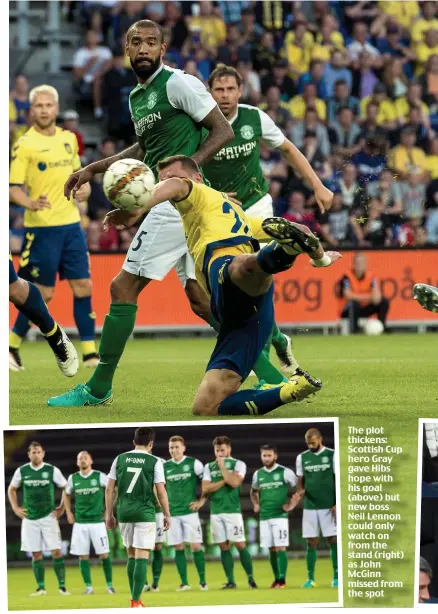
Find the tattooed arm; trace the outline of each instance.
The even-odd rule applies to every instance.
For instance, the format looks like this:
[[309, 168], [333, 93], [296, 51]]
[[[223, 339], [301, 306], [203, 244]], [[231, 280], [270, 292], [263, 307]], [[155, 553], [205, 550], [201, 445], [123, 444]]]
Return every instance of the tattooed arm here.
[[228, 142], [233, 139], [234, 135], [233, 129], [223, 115], [217, 105], [200, 123], [210, 132], [192, 158], [196, 161], [199, 166], [208, 161]]

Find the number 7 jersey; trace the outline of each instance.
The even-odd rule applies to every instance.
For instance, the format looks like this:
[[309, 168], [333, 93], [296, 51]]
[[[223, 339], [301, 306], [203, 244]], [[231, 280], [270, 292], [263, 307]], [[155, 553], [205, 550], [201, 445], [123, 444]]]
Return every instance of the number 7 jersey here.
[[194, 260], [197, 281], [206, 292], [210, 294], [208, 279], [208, 273], [210, 265], [216, 258], [226, 255], [236, 256], [240, 254], [251, 253], [258, 249], [258, 243], [253, 237], [250, 220], [239, 206], [230, 202], [226, 194], [219, 192], [204, 184], [194, 182], [189, 179], [183, 179], [190, 184], [190, 191], [186, 199], [172, 203], [181, 215], [188, 248]]
[[115, 480], [118, 491], [117, 504], [117, 521], [124, 523], [155, 522], [155, 503], [154, 484], [165, 483], [163, 464], [159, 459], [146, 451], [137, 449], [119, 455], [113, 462], [108, 478]]

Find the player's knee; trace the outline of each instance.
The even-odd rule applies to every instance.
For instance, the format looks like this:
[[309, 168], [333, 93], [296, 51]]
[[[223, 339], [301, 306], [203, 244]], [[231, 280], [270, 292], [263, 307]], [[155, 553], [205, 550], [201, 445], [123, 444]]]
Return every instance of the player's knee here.
[[156, 544], [154, 549], [155, 551], [159, 551], [162, 550], [163, 545], [161, 544], [163, 543], [159, 543], [157, 544]]
[[[109, 553], [105, 553], [100, 555], [99, 554], [99, 558], [102, 560], [103, 560], [109, 557]], [[87, 558], [89, 558], [88, 556]]]
[[328, 543], [331, 545], [333, 545], [337, 543], [337, 536], [332, 536], [328, 538]]
[[46, 304], [50, 303], [54, 296], [54, 291], [56, 290], [52, 287], [44, 286], [38, 286], [40, 290], [44, 300]]
[[[138, 292], [135, 284], [133, 284], [130, 278], [123, 274], [122, 270], [112, 281], [110, 287], [111, 300], [115, 303], [130, 303], [137, 304]], [[134, 276], [132, 276], [133, 280]]]
[[[79, 556], [79, 559], [82, 560], [89, 560], [89, 556], [87, 555], [82, 555], [84, 556]], [[99, 555], [99, 558], [103, 558], [104, 555]]]
[[221, 551], [225, 551], [230, 550], [230, 546], [228, 542], [224, 542], [219, 544], [218, 544]]
[[43, 558], [43, 553], [41, 552], [33, 552], [32, 555], [32, 560], [35, 561], [42, 560]]
[[192, 545], [191, 543], [191, 551], [194, 552], [199, 552], [201, 549], [201, 544], [197, 543], [193, 543]]
[[318, 544], [318, 539], [316, 538], [310, 538], [306, 540], [308, 541], [307, 542], [308, 546], [312, 548], [316, 548]]
[[185, 544], [183, 543], [181, 544], [175, 545], [175, 550], [183, 550], [185, 546]]
[[236, 549], [239, 551], [244, 549], [246, 546], [246, 542], [235, 542]]
[[55, 549], [57, 550], [52, 550], [52, 558], [57, 559], [62, 557], [62, 554], [60, 549]]
[[71, 280], [70, 284], [74, 295], [77, 298], [82, 298], [86, 297], [91, 296], [92, 292], [92, 283], [91, 279], [78, 279], [76, 280]]
[[28, 283], [22, 279], [18, 278], [15, 282], [9, 285], [9, 299], [14, 305], [19, 306], [23, 305], [27, 299], [28, 293]]
[[192, 409], [192, 415], [197, 416], [216, 416], [218, 409], [220, 403], [212, 403], [206, 398], [199, 399], [195, 399]]

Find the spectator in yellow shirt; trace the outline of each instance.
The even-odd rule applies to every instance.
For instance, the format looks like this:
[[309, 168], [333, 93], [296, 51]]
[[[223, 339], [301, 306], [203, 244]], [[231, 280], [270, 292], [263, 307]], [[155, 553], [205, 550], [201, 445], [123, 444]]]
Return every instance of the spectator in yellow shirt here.
[[414, 22], [411, 29], [411, 41], [413, 46], [415, 46], [419, 43], [423, 42], [424, 38], [424, 33], [429, 29], [434, 29], [438, 30], [438, 19], [437, 14], [438, 10], [436, 2], [426, 1], [421, 3], [422, 16], [419, 16]]
[[303, 120], [305, 115], [306, 109], [310, 107], [315, 109], [320, 121], [326, 121], [326, 103], [321, 99], [317, 98], [317, 92], [315, 84], [311, 83], [306, 83], [304, 87], [303, 95], [297, 95], [290, 100], [288, 104], [288, 108], [294, 120]]
[[414, 0], [406, 1], [402, 1], [398, 0], [394, 1], [388, 0], [378, 1], [378, 9], [388, 16], [393, 18], [397, 23], [398, 25], [407, 30], [410, 30], [412, 22], [420, 13], [418, 2]]
[[200, 15], [189, 19], [189, 30], [193, 33], [200, 33], [200, 40], [202, 45], [209, 48], [215, 48], [225, 42], [227, 33], [224, 20], [214, 12], [214, 8], [212, 2], [209, 0], [204, 0], [199, 3]]
[[337, 49], [341, 51], [345, 50], [343, 34], [339, 30], [339, 25], [336, 19], [331, 15], [325, 15], [321, 29], [316, 36], [316, 41], [311, 51], [311, 59], [320, 59], [325, 62], [329, 62], [331, 58], [331, 54], [333, 50]]
[[408, 86], [408, 90], [406, 95], [397, 99], [394, 104], [395, 106], [397, 117], [400, 123], [404, 123], [406, 122], [411, 106], [420, 107], [422, 112], [423, 120], [426, 120], [426, 126], [430, 127], [428, 119], [429, 117], [429, 108], [422, 100], [422, 87], [420, 83], [416, 81], [411, 81]]
[[366, 110], [369, 102], [373, 102], [378, 105], [377, 124], [387, 129], [394, 129], [396, 126], [396, 122], [397, 114], [393, 103], [388, 99], [385, 86], [381, 83], [377, 83], [374, 88], [372, 95], [366, 97], [362, 100], [360, 105], [361, 115], [362, 119], [366, 117]]
[[312, 34], [307, 31], [307, 25], [305, 21], [297, 21], [294, 25], [293, 31], [287, 33], [284, 40], [284, 46], [282, 51], [282, 55], [287, 58], [290, 68], [291, 76], [296, 78], [309, 70], [311, 50], [314, 44], [314, 39]]
[[429, 172], [432, 180], [438, 179], [438, 137], [436, 137], [430, 141], [430, 153], [427, 157], [427, 169]]
[[404, 128], [401, 134], [401, 143], [391, 150], [389, 157], [389, 166], [397, 172], [402, 180], [407, 179], [409, 175], [419, 170], [424, 173], [428, 171], [427, 158], [423, 150], [415, 146], [416, 142], [416, 132], [415, 128], [409, 126]]
[[429, 28], [424, 34], [424, 42], [418, 44], [416, 48], [416, 55], [417, 63], [416, 76], [421, 75], [424, 71], [425, 66], [430, 56], [438, 54], [438, 30]]

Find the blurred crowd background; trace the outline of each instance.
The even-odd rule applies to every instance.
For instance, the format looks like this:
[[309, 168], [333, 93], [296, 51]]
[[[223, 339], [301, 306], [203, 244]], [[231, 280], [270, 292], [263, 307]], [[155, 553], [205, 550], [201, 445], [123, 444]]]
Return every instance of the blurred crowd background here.
[[[137, 82], [123, 49], [127, 30], [136, 20], [147, 18], [157, 21], [164, 28], [167, 50], [164, 63], [195, 75], [206, 84], [209, 74], [219, 62], [237, 67], [244, 80], [242, 103], [254, 104], [267, 112], [289, 139], [303, 152], [327, 187], [335, 193], [333, 209], [324, 215], [318, 213], [311, 190], [280, 157], [279, 152], [261, 146], [261, 161], [278, 214], [305, 224], [320, 235], [329, 247], [415, 247], [438, 244], [438, 2], [407, 1], [256, 1], [193, 1], [104, 1], [60, 2], [63, 29], [76, 33], [81, 43], [64, 49], [63, 77], [70, 81], [72, 96], [61, 98], [62, 110], [60, 124], [76, 133], [83, 164], [114, 154], [135, 140], [128, 105], [128, 94]], [[101, 223], [111, 206], [102, 192], [102, 178], [97, 178], [82, 218], [90, 251], [127, 251], [134, 231], [103, 233]], [[10, 139], [12, 143], [27, 129], [29, 120], [28, 88], [37, 84], [28, 72], [11, 74], [9, 112]], [[20, 250], [23, 237], [23, 211], [10, 205], [10, 244], [12, 251]]]

